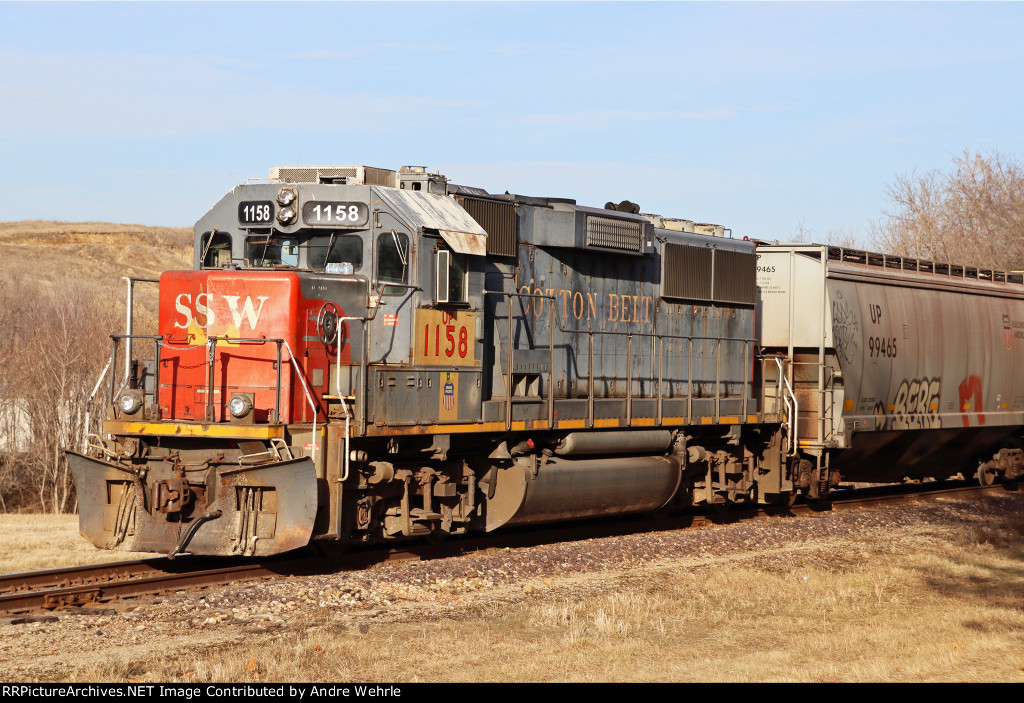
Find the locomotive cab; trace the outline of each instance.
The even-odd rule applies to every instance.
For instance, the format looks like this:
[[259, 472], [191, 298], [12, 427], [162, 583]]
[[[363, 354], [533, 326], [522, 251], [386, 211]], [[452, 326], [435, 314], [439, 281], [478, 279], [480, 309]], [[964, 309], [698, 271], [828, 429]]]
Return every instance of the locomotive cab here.
[[[195, 225], [194, 271], [167, 271], [161, 276], [158, 335], [115, 335], [113, 358], [118, 363], [119, 346], [153, 345], [150, 360], [132, 363], [122, 380], [111, 375], [107, 441], [93, 444], [93, 457], [68, 452], [79, 491], [83, 532], [99, 547], [146, 551], [267, 555], [307, 544], [318, 522], [320, 531], [331, 533], [332, 517], [323, 497], [337, 494], [347, 471], [350, 434], [380, 416], [367, 394], [372, 368], [411, 367], [413, 309], [422, 304], [456, 310], [479, 304], [480, 281], [470, 296], [470, 256], [481, 253], [484, 231], [452, 201], [435, 194], [437, 178], [413, 169], [395, 190], [394, 172], [358, 167], [346, 176], [333, 175], [309, 181], [293, 169], [276, 169], [268, 183], [239, 185]], [[476, 330], [461, 329], [457, 336], [439, 327], [435, 352], [473, 358]]]

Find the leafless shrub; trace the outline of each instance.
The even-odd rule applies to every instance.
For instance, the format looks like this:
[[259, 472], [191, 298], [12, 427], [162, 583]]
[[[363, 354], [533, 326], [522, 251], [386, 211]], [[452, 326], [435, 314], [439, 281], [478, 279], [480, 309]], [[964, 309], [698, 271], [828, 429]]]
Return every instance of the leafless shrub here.
[[[80, 282], [70, 282], [59, 288], [21, 279], [14, 285], [0, 286], [0, 306], [11, 324], [0, 346], [0, 400], [8, 411], [3, 416], [7, 472], [0, 471], [0, 490], [15, 498], [20, 507], [30, 507], [56, 513], [68, 511], [74, 508], [73, 488], [63, 450], [67, 448], [80, 449], [86, 436], [84, 426], [91, 391], [109, 353], [108, 332], [116, 328], [120, 316], [117, 298], [97, 286]], [[10, 508], [3, 500], [0, 509]]]
[[953, 160], [951, 172], [932, 171], [922, 175], [913, 174], [899, 176], [884, 192], [891, 207], [883, 212], [883, 219], [873, 227], [874, 244], [877, 249], [906, 256], [1008, 270], [1024, 269], [1024, 166], [1015, 158], [996, 153], [985, 155], [965, 151]]
[[839, 228], [828, 231], [825, 238], [825, 243], [831, 245], [845, 248], [860, 249], [862, 246], [853, 230], [849, 228]]
[[794, 230], [791, 240], [792, 242], [801, 243], [809, 243], [813, 241], [815, 236], [814, 231], [807, 226], [805, 218], [801, 217]]
[[[156, 279], [162, 271], [191, 267], [192, 230], [94, 222], [79, 223], [28, 221], [0, 223], [0, 246], [5, 254], [0, 274], [0, 386], [0, 511], [30, 510], [65, 511], [74, 509], [74, 494], [62, 451], [82, 448], [86, 401], [111, 352], [109, 334], [124, 330], [124, 276]], [[139, 334], [154, 333], [157, 314], [157, 286], [150, 284], [136, 285], [135, 330]], [[93, 433], [98, 430], [103, 408], [97, 401], [90, 413]]]

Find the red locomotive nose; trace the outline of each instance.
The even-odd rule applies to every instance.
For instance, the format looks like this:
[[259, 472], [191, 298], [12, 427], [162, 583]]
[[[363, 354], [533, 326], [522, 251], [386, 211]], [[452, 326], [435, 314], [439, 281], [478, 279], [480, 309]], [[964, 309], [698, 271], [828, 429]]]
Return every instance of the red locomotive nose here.
[[[302, 295], [300, 277], [294, 272], [216, 271], [178, 271], [164, 273], [160, 282], [160, 313], [159, 330], [162, 340], [159, 399], [161, 418], [203, 422], [237, 421], [252, 413], [248, 421], [285, 423], [311, 421], [314, 412], [302, 387], [313, 374], [323, 379], [327, 363], [323, 340], [306, 328], [317, 325], [309, 320], [323, 305], [322, 301], [306, 301]], [[335, 326], [340, 310], [333, 306]], [[308, 347], [317, 347], [318, 353], [310, 354]]]

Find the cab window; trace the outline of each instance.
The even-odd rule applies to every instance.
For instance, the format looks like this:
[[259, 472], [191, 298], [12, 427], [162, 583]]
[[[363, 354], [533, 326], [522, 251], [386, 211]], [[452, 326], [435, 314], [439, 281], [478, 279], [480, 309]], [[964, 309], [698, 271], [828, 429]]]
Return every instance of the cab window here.
[[448, 300], [451, 302], [467, 302], [467, 286], [468, 262], [466, 254], [452, 252], [451, 257], [451, 268], [449, 278], [449, 295]]
[[229, 234], [222, 232], [208, 232], [202, 236], [202, 268], [221, 268], [231, 263], [231, 238]]
[[249, 267], [260, 268], [272, 267], [282, 265], [294, 267], [298, 265], [298, 243], [296, 237], [277, 234], [272, 235], [258, 235], [248, 237], [246, 241], [246, 259]]
[[[396, 231], [383, 234], [379, 237], [377, 243], [377, 282], [382, 283], [407, 283], [409, 266], [409, 239], [407, 235]], [[382, 295], [399, 295], [407, 292], [407, 288], [386, 286], [382, 291]]]
[[340, 235], [332, 233], [312, 236], [307, 243], [307, 264], [309, 268], [318, 269], [325, 269], [327, 264], [333, 264], [350, 263], [354, 272], [362, 267], [363, 259], [363, 241], [361, 237], [354, 235]]
[[435, 303], [467, 303], [467, 288], [468, 260], [466, 255], [443, 248], [436, 251], [435, 264]]

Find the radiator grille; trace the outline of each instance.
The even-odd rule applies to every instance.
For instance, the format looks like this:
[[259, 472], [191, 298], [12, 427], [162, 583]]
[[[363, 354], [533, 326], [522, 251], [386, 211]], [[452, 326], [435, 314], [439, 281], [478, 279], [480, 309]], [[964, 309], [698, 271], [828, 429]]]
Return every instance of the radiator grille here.
[[748, 305], [754, 305], [756, 301], [756, 254], [723, 250], [716, 250], [714, 256], [714, 269], [713, 292], [714, 299], [721, 302]]
[[640, 223], [595, 216], [588, 216], [586, 224], [586, 245], [591, 246], [597, 246], [635, 252], [642, 252], [642, 231]]
[[702, 301], [712, 301], [712, 275], [713, 249], [666, 243], [663, 254], [662, 279], [662, 297]]
[[457, 201], [467, 212], [487, 233], [487, 253], [491, 255], [504, 256], [517, 256], [517, 223], [514, 203], [503, 201], [498, 201], [462, 196], [457, 196]]
[[272, 167], [270, 174], [270, 182], [297, 183], [327, 183], [335, 179], [346, 178], [352, 183], [392, 187], [396, 186], [396, 171], [372, 167], [352, 166], [310, 166], [308, 167]]
[[364, 182], [367, 185], [374, 185], [388, 187], [396, 187], [396, 173], [394, 170], [371, 167], [365, 167]]
[[276, 170], [275, 179], [281, 182], [294, 183], [317, 183], [322, 178], [355, 178], [358, 174], [358, 170], [353, 167], [325, 168], [306, 167], [282, 167]]

